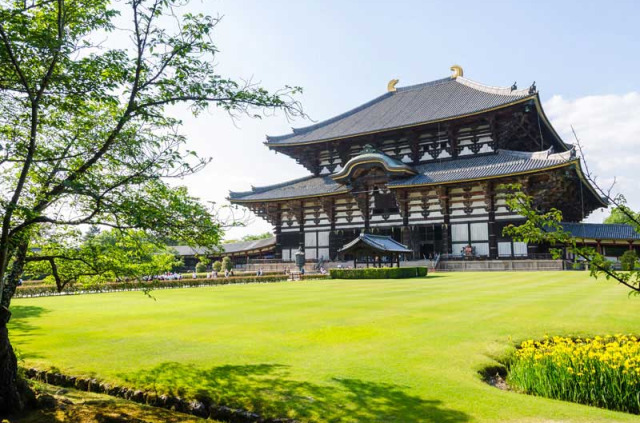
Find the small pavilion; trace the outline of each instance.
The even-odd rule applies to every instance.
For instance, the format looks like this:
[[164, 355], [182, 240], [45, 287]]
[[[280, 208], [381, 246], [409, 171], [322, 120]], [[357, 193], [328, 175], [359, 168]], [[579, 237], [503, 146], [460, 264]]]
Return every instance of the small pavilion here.
[[[361, 233], [357, 238], [342, 247], [338, 253], [353, 255], [354, 259], [354, 268], [357, 268], [358, 262], [366, 264], [368, 268], [371, 262], [374, 266], [382, 267], [383, 261], [383, 257], [387, 257], [391, 266], [395, 263], [400, 267], [400, 256], [406, 254], [411, 254], [413, 251], [406, 246], [396, 241], [391, 236], [380, 236], [363, 233]], [[369, 260], [372, 256], [375, 260]], [[366, 257], [366, 261], [361, 259]]]

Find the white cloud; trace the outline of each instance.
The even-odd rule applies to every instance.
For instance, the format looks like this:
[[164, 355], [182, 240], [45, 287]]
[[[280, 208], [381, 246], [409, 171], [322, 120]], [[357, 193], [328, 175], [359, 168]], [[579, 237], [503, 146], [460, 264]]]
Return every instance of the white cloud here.
[[[544, 103], [544, 108], [553, 125], [563, 139], [568, 143], [576, 142], [570, 128], [573, 126], [583, 146], [585, 158], [592, 173], [598, 177], [599, 186], [608, 187], [615, 180], [614, 191], [624, 194], [632, 208], [640, 211], [640, 190], [638, 190], [638, 178], [640, 163], [640, 93], [632, 92], [622, 95], [610, 95], [588, 96], [570, 100], [557, 95]], [[590, 216], [589, 221], [598, 222], [609, 212], [598, 212]]]

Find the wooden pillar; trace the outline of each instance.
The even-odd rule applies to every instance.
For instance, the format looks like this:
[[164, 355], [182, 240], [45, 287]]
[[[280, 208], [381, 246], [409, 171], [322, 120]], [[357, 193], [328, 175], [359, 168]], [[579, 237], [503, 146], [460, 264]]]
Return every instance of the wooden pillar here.
[[602, 254], [602, 251], [601, 240], [597, 239], [596, 242], [596, 250], [598, 254]]
[[305, 235], [304, 231], [305, 223], [305, 219], [304, 202], [300, 201], [298, 214], [299, 230], [299, 244], [300, 248], [304, 251], [305, 247]]
[[365, 233], [369, 233], [370, 225], [370, 202], [369, 191], [367, 190], [364, 194], [364, 206], [363, 211], [364, 223]]
[[[411, 229], [409, 226], [410, 209], [410, 205], [409, 192], [405, 190], [399, 194], [401, 198], [398, 202], [402, 217], [401, 242], [409, 248], [412, 248], [412, 236]], [[392, 255], [392, 264], [395, 259]]]
[[282, 227], [282, 213], [279, 209], [276, 213], [274, 224], [274, 234], [276, 239], [275, 242], [274, 258], [278, 260], [282, 260], [282, 235], [281, 231]]
[[448, 187], [444, 186], [439, 188], [438, 192], [441, 210], [443, 217], [442, 239], [443, 249], [442, 253], [447, 254], [451, 254], [452, 247], [451, 241], [450, 230], [450, 215], [449, 210], [450, 208], [449, 191]]
[[629, 250], [633, 250], [633, 241], [629, 240], [631, 241], [628, 241]]
[[487, 205], [486, 203], [488, 214], [489, 253], [489, 257], [492, 259], [498, 259], [498, 249], [497, 240], [498, 236], [497, 231], [497, 226], [495, 216], [496, 209], [495, 204], [495, 190], [494, 183], [491, 181], [486, 184], [485, 201], [489, 203]]

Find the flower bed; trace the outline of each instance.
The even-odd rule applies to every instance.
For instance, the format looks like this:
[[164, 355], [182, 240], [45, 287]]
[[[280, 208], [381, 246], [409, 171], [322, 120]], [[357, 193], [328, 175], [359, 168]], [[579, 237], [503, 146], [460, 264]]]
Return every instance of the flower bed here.
[[509, 365], [507, 381], [511, 387], [526, 393], [637, 414], [640, 414], [640, 341], [633, 335], [617, 335], [611, 336], [588, 338], [545, 337], [542, 341], [529, 340], [522, 343]]
[[423, 277], [427, 276], [427, 267], [402, 267], [400, 268], [369, 268], [347, 269], [331, 269], [330, 274], [333, 279], [395, 279], [402, 278]]

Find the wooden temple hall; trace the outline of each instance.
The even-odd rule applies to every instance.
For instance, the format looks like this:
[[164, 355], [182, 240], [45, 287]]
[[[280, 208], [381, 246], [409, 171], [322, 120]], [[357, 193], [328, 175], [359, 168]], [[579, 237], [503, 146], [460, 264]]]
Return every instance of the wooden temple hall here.
[[397, 87], [398, 80], [390, 81], [384, 94], [345, 113], [311, 126], [293, 129], [291, 134], [267, 137], [266, 146], [295, 160], [309, 171], [309, 176], [269, 186], [255, 187], [246, 192], [230, 192], [230, 202], [247, 207], [275, 227], [274, 258], [289, 262], [301, 245], [308, 259], [353, 259], [340, 256], [340, 250], [362, 234], [389, 236], [409, 249], [409, 259], [421, 259], [438, 253], [451, 258], [463, 255], [489, 259], [531, 257], [549, 252], [544, 246], [515, 242], [502, 236], [503, 226], [521, 219], [507, 209], [501, 183], [520, 183], [542, 209], [557, 207], [567, 222], [579, 222], [596, 209], [608, 206], [585, 179], [573, 146], [563, 141], [545, 116], [535, 84], [525, 88], [487, 86], [464, 77], [462, 68], [453, 65], [451, 77], [412, 86]]

